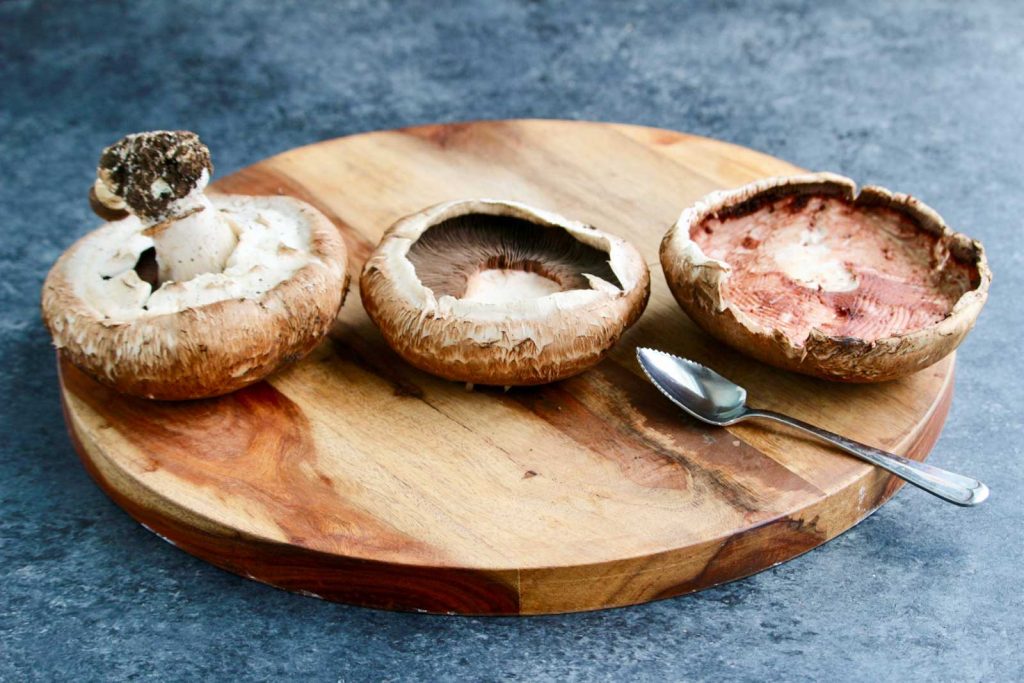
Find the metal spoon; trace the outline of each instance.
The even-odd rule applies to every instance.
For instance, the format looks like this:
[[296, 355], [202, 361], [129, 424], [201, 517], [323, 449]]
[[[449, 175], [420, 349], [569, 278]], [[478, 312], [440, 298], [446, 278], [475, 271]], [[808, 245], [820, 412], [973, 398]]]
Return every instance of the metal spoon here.
[[776, 412], [749, 408], [746, 404], [746, 390], [699, 363], [653, 349], [637, 348], [637, 356], [641, 367], [657, 388], [675, 404], [694, 417], [709, 424], [722, 427], [731, 425], [749, 418], [764, 418], [774, 420], [809, 433], [857, 457], [885, 470], [926, 491], [949, 502], [962, 506], [974, 506], [988, 498], [989, 489], [980, 481], [893, 454], [862, 444]]

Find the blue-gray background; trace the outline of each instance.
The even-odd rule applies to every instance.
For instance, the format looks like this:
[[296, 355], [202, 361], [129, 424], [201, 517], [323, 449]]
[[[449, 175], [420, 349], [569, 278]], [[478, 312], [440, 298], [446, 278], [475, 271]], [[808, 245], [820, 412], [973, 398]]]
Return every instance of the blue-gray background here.
[[[432, 2], [195, 2], [67, 3], [0, 0], [0, 593], [0, 680], [299, 676], [327, 680], [622, 680], [1021, 679], [1022, 624], [1021, 402], [1022, 279], [1024, 4], [989, 2], [728, 3]], [[296, 145], [351, 133], [427, 122], [506, 117], [556, 117], [631, 122], [705, 134], [755, 148], [810, 168], [832, 170], [917, 195], [987, 246], [996, 278], [986, 310], [959, 356], [955, 401], [933, 461], [989, 481], [994, 497], [980, 509], [962, 511], [909, 488], [862, 525], [822, 548], [756, 577], [697, 595], [616, 611], [531, 619], [442, 618], [368, 611], [294, 596], [221, 572], [159, 541], [110, 503], [81, 469], [64, 432], [49, 341], [36, 313], [40, 284], [49, 265], [72, 240], [97, 224], [84, 199], [100, 149], [127, 132], [157, 128], [192, 128], [211, 144], [220, 175]]]

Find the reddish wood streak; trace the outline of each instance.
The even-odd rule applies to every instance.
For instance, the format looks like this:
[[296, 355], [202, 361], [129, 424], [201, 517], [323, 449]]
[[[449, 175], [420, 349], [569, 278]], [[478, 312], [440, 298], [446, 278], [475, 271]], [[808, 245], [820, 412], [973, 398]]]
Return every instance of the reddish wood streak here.
[[804, 553], [828, 541], [831, 536], [816, 526], [817, 518], [808, 523], [798, 519], [783, 517], [752, 528], [727, 539], [698, 576], [690, 580], [667, 588], [657, 595], [658, 599], [671, 597], [703, 589], [756, 573]]
[[651, 136], [651, 140], [654, 144], [663, 146], [676, 144], [685, 138], [686, 136], [682, 134], [670, 131], [664, 131], [660, 130]]
[[446, 148], [464, 142], [463, 138], [473, 132], [476, 127], [473, 123], [465, 122], [464, 123], [442, 124], [431, 124], [398, 129], [402, 133], [414, 137], [426, 140], [442, 148]]
[[[308, 593], [327, 600], [389, 609], [466, 614], [517, 614], [519, 610], [518, 594], [513, 587], [485, 572], [430, 566], [401, 565], [309, 550], [290, 543], [277, 543], [227, 529], [221, 534], [206, 532], [176, 520], [172, 515], [145, 507], [123, 494], [106, 480], [88, 457], [69, 417], [66, 399], [61, 396], [70, 438], [87, 471], [108, 495], [135, 519], [176, 546], [221, 568], [287, 590]], [[77, 398], [85, 400], [83, 394], [103, 389], [64, 361], [60, 365], [62, 383]], [[286, 399], [267, 384], [258, 384], [237, 393], [249, 392], [245, 402], [280, 406]], [[187, 404], [168, 404], [129, 399], [137, 408], [164, 409]], [[132, 422], [140, 427], [140, 439], [156, 436], [152, 424]], [[267, 406], [256, 406], [256, 419], [267, 418]], [[205, 453], [211, 458], [209, 449], [196, 449], [192, 453]], [[418, 542], [405, 536], [403, 543]], [[305, 482], [300, 490], [307, 491], [309, 483]], [[202, 406], [197, 406], [196, 414], [203, 413]], [[160, 436], [167, 437], [167, 432], [160, 430]], [[116, 414], [122, 420], [126, 414]]]
[[65, 361], [60, 366], [65, 389], [116, 425], [119, 433], [149, 458], [149, 470], [163, 469], [197, 487], [218, 490], [256, 502], [291, 542], [299, 546], [387, 556], [389, 551], [415, 551], [427, 561], [441, 559], [436, 550], [400, 532], [371, 515], [346, 503], [344, 490], [318, 469], [318, 459], [307, 418], [297, 406], [265, 381], [220, 398], [186, 402], [157, 402], [120, 396], [98, 384]]
[[[231, 532], [222, 534], [204, 533], [196, 528], [179, 523], [169, 516], [159, 516], [122, 494], [105, 480], [87, 457], [81, 457], [85, 468], [110, 498], [139, 522], [180, 549], [223, 569], [282, 589], [312, 595], [326, 600], [386, 609], [465, 614], [519, 614], [519, 600], [514, 588], [486, 573], [440, 567], [419, 567], [352, 558], [307, 550], [288, 544], [270, 542]], [[80, 455], [85, 451], [69, 423], [69, 434]]]

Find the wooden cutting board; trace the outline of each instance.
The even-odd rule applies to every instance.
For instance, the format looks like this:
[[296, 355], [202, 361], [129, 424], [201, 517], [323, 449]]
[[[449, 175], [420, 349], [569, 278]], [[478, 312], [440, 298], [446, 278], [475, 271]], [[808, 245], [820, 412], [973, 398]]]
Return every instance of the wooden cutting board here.
[[474, 390], [415, 371], [388, 348], [351, 291], [333, 334], [311, 356], [267, 381], [220, 399], [173, 404], [132, 399], [112, 393], [61, 361], [61, 382], [68, 426], [86, 467], [107, 493], [141, 523], [179, 548], [235, 573], [296, 592], [367, 606], [463, 614], [541, 614], [627, 605], [691, 592], [752, 574], [806, 552], [851, 527], [889, 498], [902, 482], [827, 447], [767, 423], [712, 430], [686, 417], [641, 376], [633, 352], [641, 344], [697, 359], [747, 387], [753, 405], [781, 411], [879, 447], [923, 459], [937, 438], [950, 404], [954, 361], [951, 357], [909, 379], [879, 386], [836, 385], [768, 368], [731, 351], [698, 331], [674, 303], [656, 257], [660, 238], [682, 209], [707, 192], [799, 168], [745, 148], [666, 130], [601, 123], [521, 120], [425, 126], [351, 136], [286, 152], [218, 181], [221, 191], [254, 194], [286, 193], [309, 201], [334, 220], [350, 248], [353, 280], [383, 231], [399, 217], [444, 200], [473, 197], [513, 199], [549, 209], [632, 239], [653, 271], [651, 305], [606, 361], [579, 377], [540, 388]]

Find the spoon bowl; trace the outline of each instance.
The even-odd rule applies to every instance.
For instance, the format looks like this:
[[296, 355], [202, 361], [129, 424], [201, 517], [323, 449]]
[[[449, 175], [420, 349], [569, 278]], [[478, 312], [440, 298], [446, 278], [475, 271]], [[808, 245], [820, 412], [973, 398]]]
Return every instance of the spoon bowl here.
[[718, 426], [728, 426], [742, 419], [746, 408], [747, 391], [709, 368], [693, 361], [648, 348], [637, 348], [637, 354], [641, 367], [655, 386], [675, 404], [694, 417], [707, 423]]

